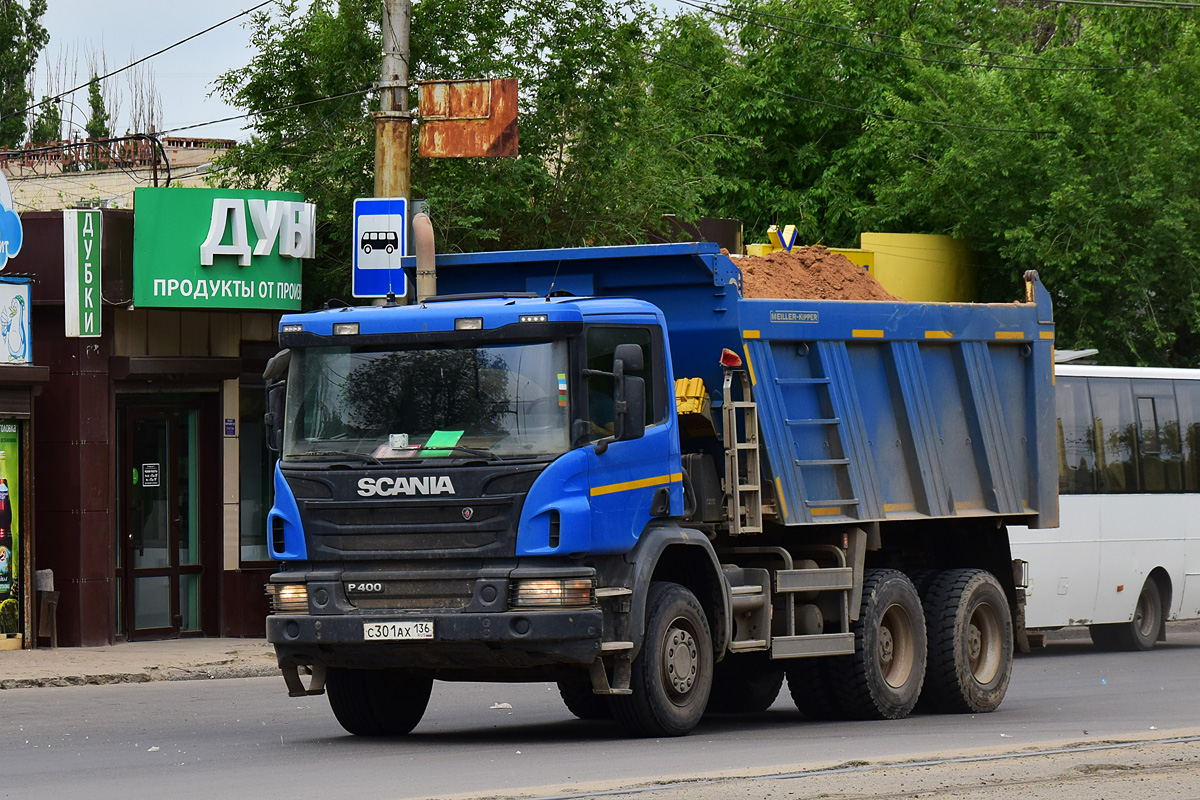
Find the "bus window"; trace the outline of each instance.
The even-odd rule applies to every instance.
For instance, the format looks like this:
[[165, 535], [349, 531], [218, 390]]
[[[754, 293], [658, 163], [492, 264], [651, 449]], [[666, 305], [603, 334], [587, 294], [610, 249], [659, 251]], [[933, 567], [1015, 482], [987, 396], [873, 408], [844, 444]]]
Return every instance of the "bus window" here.
[[1134, 381], [1133, 388], [1136, 398], [1138, 419], [1140, 470], [1142, 478], [1142, 490], [1148, 492], [1179, 492], [1182, 488], [1182, 459], [1179, 432], [1179, 423], [1172, 385], [1166, 381]]
[[1058, 420], [1059, 490], [1061, 494], [1087, 494], [1096, 492], [1096, 457], [1091, 423], [1092, 415], [1086, 378], [1059, 378], [1056, 390], [1056, 408]]
[[1177, 381], [1176, 386], [1176, 395], [1178, 400], [1182, 450], [1181, 459], [1183, 466], [1183, 491], [1196, 492], [1200, 491], [1200, 381]]
[[1139, 491], [1136, 425], [1130, 381], [1122, 378], [1089, 378], [1094, 418], [1093, 424], [1097, 450], [1098, 490], [1103, 493], [1129, 493]]

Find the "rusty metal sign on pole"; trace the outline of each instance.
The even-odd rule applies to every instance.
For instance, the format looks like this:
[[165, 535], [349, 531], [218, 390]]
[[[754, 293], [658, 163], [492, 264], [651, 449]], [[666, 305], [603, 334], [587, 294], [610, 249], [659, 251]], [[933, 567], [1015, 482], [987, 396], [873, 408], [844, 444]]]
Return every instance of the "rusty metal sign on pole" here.
[[452, 157], [491, 157], [516, 156], [518, 151], [517, 109], [518, 83], [516, 78], [505, 79], [434, 81], [419, 83], [419, 156], [429, 158]]

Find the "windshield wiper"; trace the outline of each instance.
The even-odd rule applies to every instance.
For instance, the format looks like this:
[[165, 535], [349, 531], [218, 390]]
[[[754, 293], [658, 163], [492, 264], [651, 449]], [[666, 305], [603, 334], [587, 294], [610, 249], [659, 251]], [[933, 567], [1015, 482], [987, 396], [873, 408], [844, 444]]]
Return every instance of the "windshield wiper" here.
[[363, 453], [351, 451], [329, 450], [318, 450], [301, 453], [288, 454], [287, 458], [296, 459], [318, 459], [330, 457], [335, 457], [343, 459], [347, 458], [377, 465], [381, 465], [381, 462], [374, 456], [368, 453]]
[[442, 446], [425, 447], [419, 452], [419, 458], [435, 457], [422, 454], [427, 452], [448, 451], [455, 451], [496, 461], [501, 461], [504, 459], [488, 450], [479, 449], [456, 445], [448, 445]]

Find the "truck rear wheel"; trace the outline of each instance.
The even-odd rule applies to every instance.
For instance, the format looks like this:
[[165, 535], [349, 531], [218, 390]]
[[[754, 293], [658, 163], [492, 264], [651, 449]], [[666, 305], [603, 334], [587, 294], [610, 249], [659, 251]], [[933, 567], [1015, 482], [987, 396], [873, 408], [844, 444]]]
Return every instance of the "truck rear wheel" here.
[[586, 680], [560, 680], [557, 684], [561, 698], [569, 711], [576, 717], [582, 720], [603, 720], [612, 718], [612, 712], [605, 696], [596, 695], [593, 691], [590, 681]]
[[855, 640], [855, 654], [832, 659], [826, 674], [836, 707], [847, 717], [858, 719], [898, 719], [907, 716], [917, 704], [925, 674], [927, 648], [925, 622], [920, 600], [910, 579], [898, 570], [874, 569], [865, 573], [860, 616], [851, 627]]
[[646, 623], [642, 648], [632, 664], [631, 695], [611, 696], [610, 703], [614, 718], [632, 735], [649, 737], [685, 735], [698, 724], [704, 712], [710, 693], [714, 663], [710, 629], [705, 613], [693, 593], [681, 585], [668, 582], [653, 582], [649, 589], [646, 608]]
[[1013, 656], [1013, 638], [1011, 616], [1006, 595], [994, 576], [980, 569], [957, 569], [942, 572], [930, 586], [925, 596], [926, 625], [928, 636], [928, 663], [921, 705], [935, 711], [958, 713], [985, 713], [995, 710], [1001, 703], [1009, 685]]
[[432, 688], [432, 678], [415, 676], [403, 670], [389, 669], [369, 670], [330, 667], [327, 672], [326, 691], [334, 715], [345, 730], [355, 735], [368, 736], [402, 735], [411, 732], [420, 721], [427, 707]]
[[718, 713], [759, 713], [771, 707], [778, 696], [784, 679], [784, 669], [782, 664], [771, 660], [767, 652], [729, 655], [716, 666], [707, 711]]
[[1099, 649], [1126, 651], [1144, 651], [1152, 649], [1156, 641], [1163, 622], [1163, 614], [1161, 592], [1155, 579], [1152, 577], [1147, 579], [1140, 593], [1132, 620], [1126, 623], [1095, 625], [1089, 626], [1089, 632], [1094, 643]]
[[802, 658], [793, 660], [787, 666], [786, 673], [789, 692], [795, 706], [806, 718], [815, 721], [841, 719], [846, 715], [838, 704], [833, 690], [827, 677], [830, 658]]

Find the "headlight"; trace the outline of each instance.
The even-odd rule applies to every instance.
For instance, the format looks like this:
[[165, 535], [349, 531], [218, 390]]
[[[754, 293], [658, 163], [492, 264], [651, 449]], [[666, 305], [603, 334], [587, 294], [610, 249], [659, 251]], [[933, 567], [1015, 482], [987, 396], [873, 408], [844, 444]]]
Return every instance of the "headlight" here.
[[271, 613], [307, 614], [309, 610], [307, 588], [306, 584], [268, 584], [265, 588], [270, 599]]
[[516, 580], [512, 583], [510, 608], [518, 608], [547, 607], [552, 608], [592, 606], [595, 602], [593, 580], [589, 578], [567, 578], [563, 579], [532, 579]]

